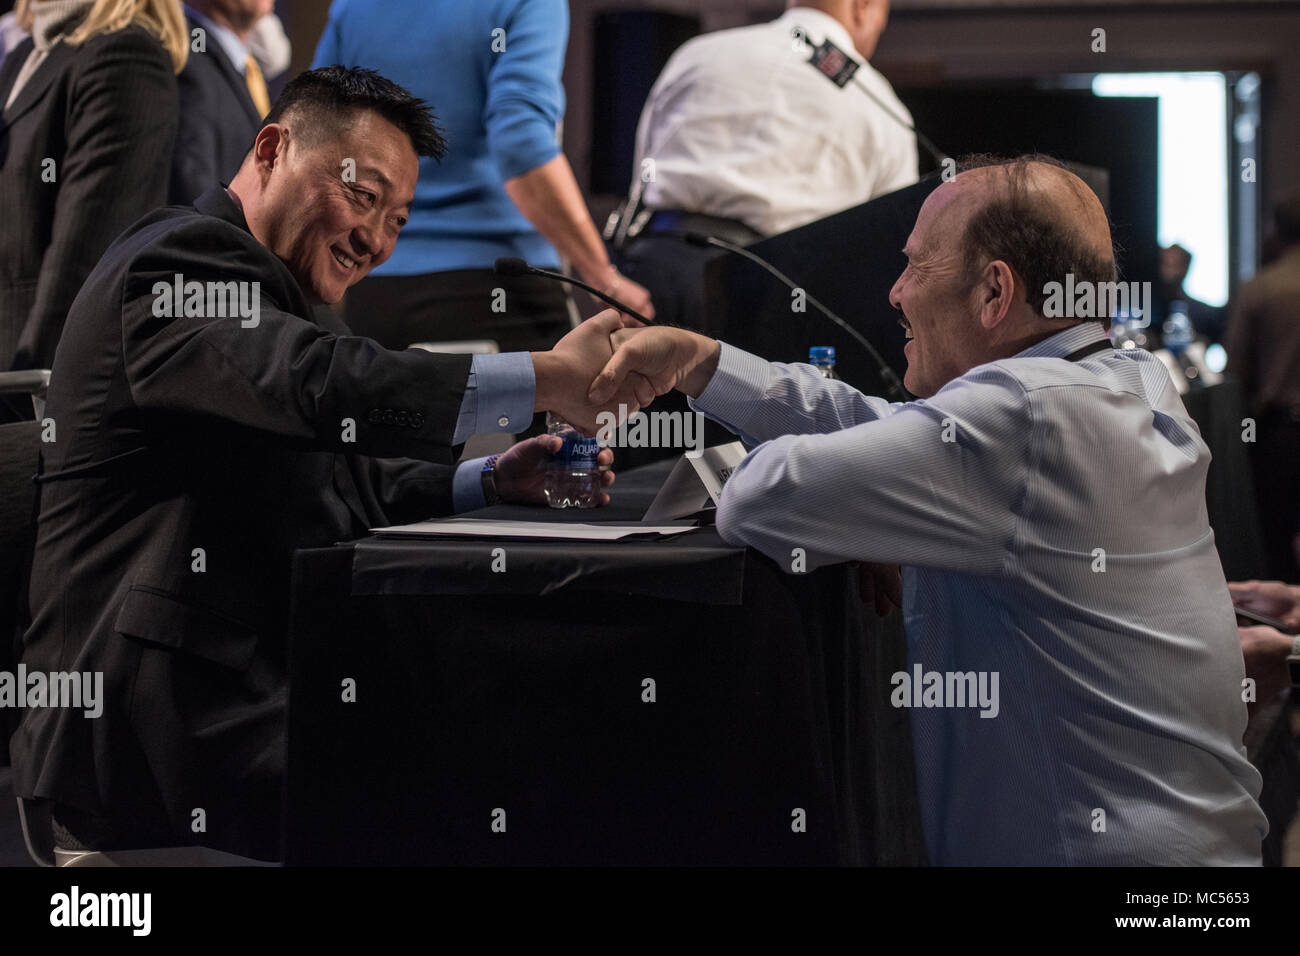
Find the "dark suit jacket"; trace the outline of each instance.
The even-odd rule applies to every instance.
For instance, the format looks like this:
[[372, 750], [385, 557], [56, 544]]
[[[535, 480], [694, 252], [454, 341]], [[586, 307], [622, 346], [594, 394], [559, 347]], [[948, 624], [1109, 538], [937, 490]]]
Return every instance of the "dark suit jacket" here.
[[[295, 550], [357, 538], [377, 522], [405, 521], [451, 511], [452, 439], [471, 358], [384, 349], [371, 340], [314, 323], [304, 295], [282, 262], [253, 238], [237, 206], [219, 186], [200, 197], [196, 208], [165, 207], [137, 222], [109, 248], [73, 305], [53, 372], [46, 414], [56, 422], [56, 441], [43, 446], [40, 517], [30, 591], [32, 623], [25, 636], [23, 660], [30, 671], [103, 671], [107, 702], [99, 719], [68, 709], [28, 709], [10, 745], [18, 794], [48, 798], [149, 833], [150, 841], [206, 845], [263, 859], [276, 859], [285, 740], [286, 640], [290, 565]], [[245, 329], [240, 318], [156, 317], [155, 283], [173, 283], [178, 272], [188, 281], [261, 282], [258, 326]], [[205, 810], [207, 833], [190, 831], [194, 809]], [[382, 462], [368, 456], [418, 458]]]
[[[215, 182], [229, 183], [254, 140], [262, 122], [243, 77], [233, 66], [215, 37], [206, 37], [206, 52], [191, 52], [184, 69], [178, 77], [180, 101], [180, 124], [172, 163], [170, 203], [190, 204]], [[201, 25], [187, 16], [190, 33]]]
[[[115, 237], [141, 216], [164, 203], [177, 124], [177, 95], [171, 60], [157, 39], [137, 26], [93, 37], [79, 48], [58, 42], [0, 119], [0, 369], [50, 368], [67, 312], [83, 281]], [[33, 44], [29, 38], [6, 57], [0, 72], [0, 104], [4, 103]], [[48, 183], [42, 175], [46, 158], [54, 160], [54, 181]]]

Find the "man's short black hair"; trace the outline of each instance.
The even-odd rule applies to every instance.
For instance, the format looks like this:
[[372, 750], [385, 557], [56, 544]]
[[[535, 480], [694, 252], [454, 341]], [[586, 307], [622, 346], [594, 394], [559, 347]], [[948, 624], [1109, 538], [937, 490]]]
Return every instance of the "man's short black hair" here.
[[282, 123], [288, 114], [298, 121], [292, 124], [295, 135], [305, 146], [312, 147], [337, 134], [340, 128], [355, 112], [362, 110], [375, 112], [404, 132], [410, 140], [417, 155], [442, 159], [446, 153], [446, 142], [429, 105], [399, 85], [369, 69], [335, 65], [303, 72], [287, 84], [263, 124]]
[[[1050, 282], [1063, 282], [1067, 273], [1073, 274], [1076, 283], [1084, 281], [1098, 284], [1117, 281], [1118, 276], [1113, 251], [1110, 257], [1099, 255], [1073, 223], [1062, 221], [1041, 203], [1034, 200], [1029, 188], [1030, 165], [1040, 163], [1068, 170], [1066, 165], [1052, 157], [1038, 154], [1009, 158], [978, 154], [965, 157], [957, 163], [959, 171], [996, 166], [1004, 175], [1004, 181], [985, 205], [972, 214], [967, 224], [964, 240], [968, 274], [974, 276], [988, 261], [1003, 260], [1025, 281], [1026, 302], [1042, 316], [1048, 295], [1043, 288]], [[1073, 188], [1087, 190], [1086, 184], [1078, 183]]]

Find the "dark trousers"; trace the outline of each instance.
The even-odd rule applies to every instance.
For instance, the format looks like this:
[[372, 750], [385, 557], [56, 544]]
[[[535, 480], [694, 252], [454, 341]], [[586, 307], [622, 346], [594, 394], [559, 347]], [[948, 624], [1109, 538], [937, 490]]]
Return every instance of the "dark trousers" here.
[[1300, 409], [1274, 409], [1260, 415], [1252, 462], [1261, 527], [1267, 578], [1300, 583], [1300, 566], [1297, 562], [1293, 541], [1300, 528]]
[[705, 267], [712, 260], [725, 253], [717, 249], [692, 246], [678, 239], [649, 235], [633, 239], [616, 258], [616, 264], [624, 275], [646, 287], [654, 302], [656, 322], [701, 331], [706, 329]]
[[536, 276], [502, 276], [489, 269], [447, 271], [413, 276], [369, 276], [349, 290], [344, 301], [344, 320], [354, 333], [374, 339], [389, 349], [402, 349], [421, 342], [443, 342], [482, 339], [495, 341], [502, 352], [547, 350], [571, 328], [566, 293], [561, 283]]

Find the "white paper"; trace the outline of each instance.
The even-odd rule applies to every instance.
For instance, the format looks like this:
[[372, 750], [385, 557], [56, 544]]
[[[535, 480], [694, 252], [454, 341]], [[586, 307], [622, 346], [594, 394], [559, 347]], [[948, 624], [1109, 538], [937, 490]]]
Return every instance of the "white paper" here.
[[495, 520], [466, 518], [450, 518], [370, 529], [377, 534], [408, 536], [457, 536], [518, 537], [575, 540], [616, 540], [632, 535], [670, 536], [693, 530], [693, 526], [675, 525], [650, 525], [642, 523], [573, 523]]
[[643, 518], [643, 522], [656, 522], [683, 518], [700, 510], [712, 502], [716, 505], [726, 480], [747, 453], [742, 443], [738, 441], [708, 448], [697, 458], [683, 457], [679, 459]]

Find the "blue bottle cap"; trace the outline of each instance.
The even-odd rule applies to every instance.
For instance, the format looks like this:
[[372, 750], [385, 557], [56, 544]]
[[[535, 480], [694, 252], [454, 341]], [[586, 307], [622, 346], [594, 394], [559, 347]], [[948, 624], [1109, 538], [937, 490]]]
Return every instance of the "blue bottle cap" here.
[[834, 346], [815, 346], [810, 348], [809, 353], [809, 364], [830, 363], [834, 363], [836, 355]]

